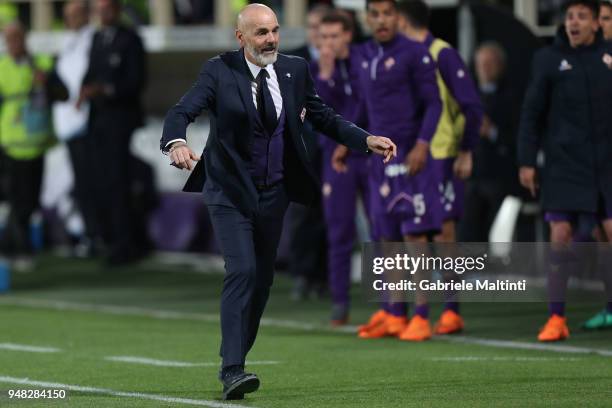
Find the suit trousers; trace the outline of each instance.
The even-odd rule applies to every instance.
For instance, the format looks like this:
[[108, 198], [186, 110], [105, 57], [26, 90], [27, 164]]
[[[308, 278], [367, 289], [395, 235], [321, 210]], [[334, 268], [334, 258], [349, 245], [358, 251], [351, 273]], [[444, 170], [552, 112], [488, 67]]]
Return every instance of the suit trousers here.
[[69, 140], [66, 143], [68, 149], [72, 166], [74, 177], [74, 194], [84, 221], [86, 229], [86, 236], [92, 239], [98, 236], [99, 230], [96, 214], [96, 192], [95, 188], [96, 184], [95, 173], [91, 166], [94, 154], [96, 154], [90, 136], [86, 134], [81, 134]]
[[225, 273], [221, 301], [221, 328], [222, 334], [221, 353], [223, 368], [235, 365], [244, 365], [247, 354], [253, 345], [258, 331], [259, 323], [268, 299], [273, 279], [275, 259], [282, 230], [282, 223], [289, 201], [283, 182], [259, 192], [258, 208], [253, 215], [247, 216], [231, 205], [209, 205], [208, 207], [215, 235], [225, 262]]
[[125, 256], [131, 252], [132, 236], [130, 217], [130, 182], [131, 178], [130, 167], [130, 144], [134, 127], [126, 123], [127, 119], [118, 115], [110, 113], [99, 113], [91, 121], [89, 135], [93, 153], [90, 157], [93, 163], [96, 215], [100, 231], [111, 257], [120, 257]]

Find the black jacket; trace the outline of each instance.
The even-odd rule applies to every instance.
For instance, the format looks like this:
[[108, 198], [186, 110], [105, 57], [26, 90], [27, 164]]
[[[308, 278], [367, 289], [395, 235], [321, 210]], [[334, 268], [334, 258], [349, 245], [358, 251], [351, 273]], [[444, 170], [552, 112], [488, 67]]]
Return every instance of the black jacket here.
[[[204, 110], [208, 111], [210, 118], [210, 133], [201, 160], [197, 164], [183, 191], [202, 192], [205, 180], [209, 180], [213, 189], [218, 189], [234, 206], [247, 215], [257, 210], [258, 194], [247, 168], [251, 153], [249, 148], [253, 130], [254, 117], [258, 114], [252, 100], [250, 73], [244, 59], [243, 50], [225, 53], [210, 60], [205, 63], [195, 84], [168, 113], [165, 120], [161, 146], [163, 151], [168, 142], [178, 138], [185, 139], [186, 127]], [[309, 152], [304, 141], [303, 123], [306, 119], [320, 132], [358, 151], [367, 152], [366, 132], [342, 118], [322, 102], [315, 91], [307, 62], [301, 58], [279, 54], [278, 59], [274, 66], [276, 70], [286, 115], [284, 162], [284, 180], [290, 200], [309, 205], [317, 196], [318, 185]]]
[[516, 164], [516, 132], [520, 113], [517, 104], [517, 100], [512, 88], [503, 79], [498, 82], [496, 90], [490, 93], [480, 93], [484, 111], [497, 128], [498, 133], [495, 142], [482, 137], [474, 150], [474, 165], [471, 180], [478, 181], [486, 181], [498, 183], [502, 183], [509, 194], [518, 194], [518, 181], [517, 177], [518, 171]]
[[111, 121], [124, 126], [135, 128], [143, 124], [143, 113], [141, 98], [146, 82], [146, 63], [145, 54], [142, 42], [138, 34], [132, 29], [119, 25], [114, 28], [114, 34], [107, 40], [102, 30], [96, 32], [93, 38], [90, 54], [90, 65], [84, 79], [83, 84], [100, 83], [107, 87], [107, 94], [96, 98], [92, 102], [92, 119], [99, 119], [103, 121]]
[[523, 166], [535, 166], [538, 149], [542, 146], [545, 156], [545, 164], [540, 177], [542, 188], [542, 203], [545, 210], [597, 212], [603, 198], [607, 204], [612, 202], [612, 61], [612, 47], [598, 34], [595, 44], [586, 47], [572, 48], [562, 26], [554, 44], [537, 52], [533, 62], [532, 80], [524, 101], [519, 132], [518, 146], [519, 164]]

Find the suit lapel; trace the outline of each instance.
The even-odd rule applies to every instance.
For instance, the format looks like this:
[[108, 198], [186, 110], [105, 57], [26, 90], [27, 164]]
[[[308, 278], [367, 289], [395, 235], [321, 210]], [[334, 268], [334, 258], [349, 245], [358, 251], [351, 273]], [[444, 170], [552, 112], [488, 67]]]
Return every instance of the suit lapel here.
[[249, 124], [251, 127], [255, 120], [260, 119], [253, 103], [251, 83], [251, 76], [252, 76], [244, 59], [244, 49], [229, 54], [228, 63], [237, 82], [240, 96], [241, 99], [249, 116]]

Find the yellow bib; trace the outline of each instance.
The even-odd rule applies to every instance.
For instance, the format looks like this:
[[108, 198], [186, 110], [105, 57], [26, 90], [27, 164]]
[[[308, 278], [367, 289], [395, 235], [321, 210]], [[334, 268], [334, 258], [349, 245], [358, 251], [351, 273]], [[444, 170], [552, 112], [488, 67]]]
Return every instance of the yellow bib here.
[[[435, 133], [431, 142], [431, 154], [434, 159], [443, 159], [456, 157], [458, 153], [461, 140], [463, 137], [465, 126], [465, 117], [461, 112], [460, 108], [443, 79], [438, 68], [436, 75], [442, 103], [442, 113]], [[431, 45], [429, 51], [433, 59], [437, 62], [440, 52], [446, 48], [450, 48], [449, 44], [439, 39], [435, 39]]]

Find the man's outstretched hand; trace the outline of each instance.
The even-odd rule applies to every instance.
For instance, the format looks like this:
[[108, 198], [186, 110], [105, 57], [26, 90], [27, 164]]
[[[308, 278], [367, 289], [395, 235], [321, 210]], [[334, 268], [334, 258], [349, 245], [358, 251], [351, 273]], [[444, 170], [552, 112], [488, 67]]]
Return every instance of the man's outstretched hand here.
[[[391, 140], [385, 137], [373, 136], [367, 136], [367, 143], [369, 150], [377, 154], [383, 155], [385, 164], [388, 162], [397, 155], [397, 147]], [[333, 153], [331, 161], [332, 168], [339, 173], [343, 173], [347, 172], [346, 158], [349, 156], [349, 148], [343, 145], [338, 145]]]
[[373, 152], [384, 156], [384, 163], [389, 162], [393, 158], [397, 156], [397, 148], [395, 144], [388, 138], [380, 136], [367, 136], [367, 143], [369, 150]]
[[194, 161], [199, 161], [200, 157], [195, 154], [189, 147], [186, 143], [180, 142], [175, 142], [171, 147], [169, 151], [169, 155], [171, 159], [171, 164], [176, 167], [180, 169], [184, 169], [191, 170], [195, 167]]

